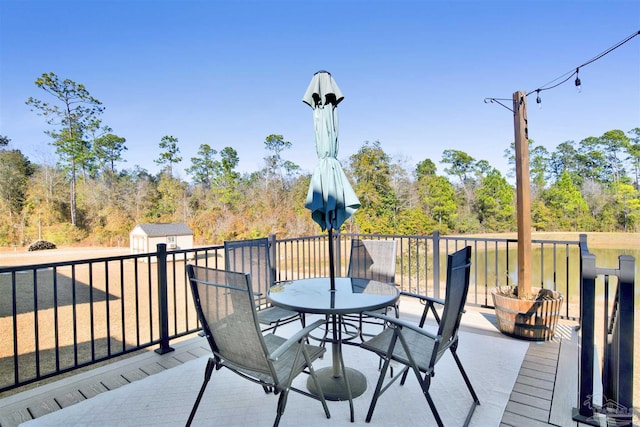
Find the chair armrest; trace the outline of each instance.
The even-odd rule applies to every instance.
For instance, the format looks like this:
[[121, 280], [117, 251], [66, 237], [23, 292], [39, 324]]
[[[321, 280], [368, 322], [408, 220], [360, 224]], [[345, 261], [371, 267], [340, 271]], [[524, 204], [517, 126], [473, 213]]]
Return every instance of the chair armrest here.
[[390, 324], [392, 324], [401, 328], [407, 328], [412, 330], [420, 334], [430, 338], [436, 341], [440, 341], [440, 337], [429, 332], [418, 325], [398, 318], [374, 312], [362, 312], [369, 316], [378, 318]]
[[320, 319], [312, 324], [307, 326], [303, 329], [300, 330], [284, 342], [268, 356], [270, 360], [275, 361], [286, 352], [288, 348], [294, 344], [298, 343], [313, 330], [324, 324], [325, 324], [325, 320]]
[[444, 306], [445, 302], [443, 299], [439, 299], [419, 294], [412, 293], [403, 291], [399, 294], [402, 296], [406, 296], [419, 299], [426, 302], [439, 304]]

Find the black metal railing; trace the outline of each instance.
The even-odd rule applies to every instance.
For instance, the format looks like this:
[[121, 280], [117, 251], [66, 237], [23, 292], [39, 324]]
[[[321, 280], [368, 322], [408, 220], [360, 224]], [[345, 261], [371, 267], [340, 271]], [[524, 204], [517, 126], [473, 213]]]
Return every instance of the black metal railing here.
[[[466, 304], [492, 307], [491, 290], [497, 286], [514, 285], [517, 278], [517, 239], [442, 236], [437, 232], [430, 236], [371, 235], [333, 233], [336, 275], [346, 275], [351, 238], [380, 239], [398, 240], [396, 283], [402, 290], [442, 298], [445, 291], [444, 272], [446, 268], [446, 255], [468, 245], [472, 245], [472, 267], [470, 289]], [[565, 301], [561, 316], [567, 319], [577, 320], [579, 316], [579, 241], [532, 240], [534, 270], [532, 275], [533, 283], [539, 287], [562, 293]], [[329, 263], [326, 255], [328, 242], [327, 234], [302, 238], [273, 239], [276, 245], [275, 254], [272, 258], [277, 272], [276, 280], [288, 280], [329, 275]]]
[[[596, 257], [588, 251], [586, 236], [580, 242], [581, 255], [580, 259], [581, 271], [581, 300], [579, 378], [578, 408], [574, 408], [573, 420], [596, 426], [601, 425], [601, 417], [605, 418], [607, 425], [626, 426], [632, 425], [633, 405], [634, 319], [635, 279], [635, 259], [627, 255], [620, 255], [618, 269], [596, 267]], [[597, 277], [602, 277], [604, 299], [601, 303], [597, 301]], [[596, 361], [596, 347], [602, 352], [601, 370], [594, 372]], [[615, 285], [612, 299], [610, 296], [611, 278]], [[596, 327], [598, 322], [601, 326], [600, 337]], [[602, 396], [597, 393], [598, 389], [602, 389]]]
[[112, 257], [0, 268], [0, 392], [142, 349], [158, 345], [158, 353], [171, 352], [170, 340], [199, 331], [199, 325], [191, 297], [184, 266], [188, 262], [219, 267], [224, 266], [221, 246], [167, 252], [165, 244], [159, 244], [156, 252]]
[[[0, 392], [156, 345], [159, 353], [171, 351], [170, 341], [200, 330], [185, 271], [187, 262], [219, 269], [225, 267], [223, 245], [167, 251], [165, 244], [158, 244], [156, 252], [93, 259], [0, 268]], [[334, 234], [336, 275], [346, 275], [351, 238], [394, 239], [398, 241], [396, 282], [401, 290], [444, 298], [446, 255], [468, 245], [473, 248], [470, 291], [467, 304], [491, 307], [490, 291], [495, 286], [512, 284], [515, 278], [517, 241], [513, 239], [500, 239], [442, 236], [437, 232], [430, 236]], [[534, 241], [534, 280], [542, 287], [563, 293], [566, 302], [563, 318], [578, 319], [580, 304], [579, 281], [579, 250], [577, 241]], [[328, 275], [327, 234], [298, 238], [278, 239], [271, 234], [271, 257], [277, 281]], [[268, 289], [253, 289], [266, 295]]]

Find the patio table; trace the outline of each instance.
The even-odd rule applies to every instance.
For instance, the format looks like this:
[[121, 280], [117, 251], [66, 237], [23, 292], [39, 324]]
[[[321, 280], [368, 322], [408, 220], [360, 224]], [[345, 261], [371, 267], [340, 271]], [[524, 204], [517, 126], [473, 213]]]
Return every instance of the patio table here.
[[[345, 367], [347, 383], [343, 377], [342, 372], [343, 361], [342, 356], [342, 315], [359, 313], [383, 308], [396, 303], [399, 297], [399, 289], [393, 285], [373, 280], [354, 278], [335, 278], [335, 290], [331, 291], [329, 277], [321, 277], [279, 282], [268, 291], [268, 298], [272, 304], [288, 309], [304, 313], [328, 315], [331, 319], [332, 329], [332, 366], [320, 369], [316, 371], [324, 395], [327, 400], [350, 400], [363, 394], [366, 389], [366, 377], [356, 369]], [[313, 381], [308, 381], [307, 386], [312, 393], [316, 392]], [[349, 397], [349, 387], [351, 392]]]

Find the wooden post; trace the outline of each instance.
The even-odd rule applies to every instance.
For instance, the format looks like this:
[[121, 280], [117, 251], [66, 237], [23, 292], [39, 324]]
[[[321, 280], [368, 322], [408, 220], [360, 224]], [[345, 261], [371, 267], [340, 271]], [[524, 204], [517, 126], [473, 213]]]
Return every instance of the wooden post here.
[[531, 296], [532, 277], [531, 270], [532, 261], [531, 256], [531, 220], [530, 197], [529, 161], [528, 148], [528, 134], [526, 104], [526, 94], [523, 90], [513, 93], [514, 129], [515, 137], [516, 179], [518, 247], [518, 276], [517, 280], [518, 294], [519, 298], [527, 298]]

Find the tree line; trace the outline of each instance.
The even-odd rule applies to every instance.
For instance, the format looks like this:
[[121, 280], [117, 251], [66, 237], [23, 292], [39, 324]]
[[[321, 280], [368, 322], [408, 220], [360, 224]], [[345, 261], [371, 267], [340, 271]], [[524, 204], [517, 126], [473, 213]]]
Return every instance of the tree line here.
[[[232, 146], [216, 148], [208, 143], [202, 143], [186, 171], [189, 181], [177, 177], [173, 168], [182, 161], [179, 138], [168, 134], [159, 141], [156, 162], [162, 169], [155, 175], [138, 166], [128, 169], [117, 167], [125, 160], [126, 138], [118, 135], [100, 119], [105, 107], [82, 85], [46, 72], [34, 83], [47, 94], [45, 99], [31, 97], [26, 102], [36, 114], [43, 116], [50, 128], [46, 132], [57, 155], [56, 164], [34, 164], [19, 149], [11, 149], [11, 136], [0, 136], [0, 246], [25, 245], [37, 239], [49, 240], [57, 244], [127, 245], [129, 232], [137, 223], [160, 222], [185, 222], [193, 229], [197, 243], [213, 244], [232, 239], [257, 237], [274, 233], [286, 237], [319, 234], [319, 229], [303, 206], [311, 176], [285, 157], [292, 144], [279, 134], [268, 135], [264, 140], [265, 155], [263, 168], [250, 173], [238, 173], [239, 156]], [[379, 141], [366, 142], [342, 165], [361, 201], [361, 209], [342, 227], [351, 232], [384, 234], [427, 235], [438, 229], [442, 233], [475, 233], [516, 231], [515, 187], [507, 181], [514, 168], [504, 175], [487, 162], [455, 149], [444, 149], [440, 163], [444, 166], [444, 174], [438, 174], [434, 160], [425, 159], [414, 165], [392, 158], [382, 149]], [[626, 131], [612, 129], [601, 136], [562, 142], [552, 152], [530, 140], [530, 161], [532, 226], [538, 231], [640, 231], [640, 127]], [[504, 152], [514, 166], [514, 142]]]

